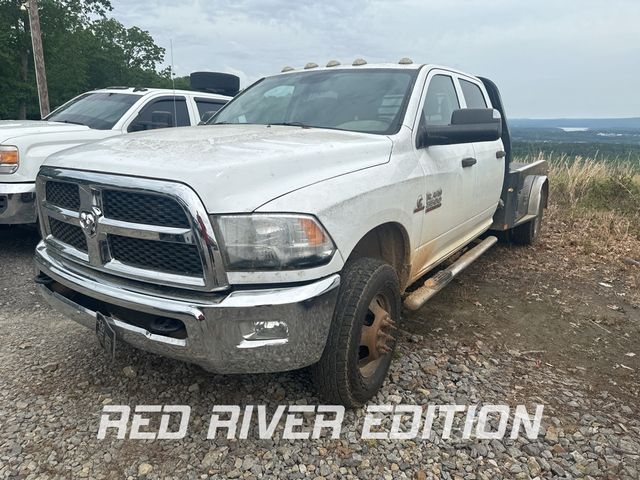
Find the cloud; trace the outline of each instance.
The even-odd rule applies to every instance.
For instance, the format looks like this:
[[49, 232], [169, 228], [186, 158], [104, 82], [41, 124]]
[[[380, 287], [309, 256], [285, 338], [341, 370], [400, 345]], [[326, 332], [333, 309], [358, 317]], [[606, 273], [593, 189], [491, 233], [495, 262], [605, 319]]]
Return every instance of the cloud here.
[[636, 32], [640, 21], [640, 3], [635, 0], [613, 0], [606, 2], [591, 0], [539, 0], [534, 2], [450, 0], [446, 2], [429, 0], [352, 0], [348, 2], [334, 0], [297, 2], [281, 0], [194, 0], [179, 2], [164, 0], [139, 0], [135, 3], [122, 0], [112, 0], [114, 16], [127, 25], [136, 25], [150, 32], [158, 43], [168, 49], [169, 39], [173, 39], [175, 64], [180, 75], [197, 70], [219, 70], [239, 74], [244, 86], [262, 76], [278, 72], [284, 65], [301, 66], [310, 61], [322, 64], [332, 58], [348, 63], [358, 56], [373, 61], [395, 61], [406, 55], [421, 63], [439, 63], [493, 78], [500, 86], [511, 116], [549, 117], [554, 116], [619, 116], [640, 115], [640, 98], [636, 81], [640, 73], [640, 43]]

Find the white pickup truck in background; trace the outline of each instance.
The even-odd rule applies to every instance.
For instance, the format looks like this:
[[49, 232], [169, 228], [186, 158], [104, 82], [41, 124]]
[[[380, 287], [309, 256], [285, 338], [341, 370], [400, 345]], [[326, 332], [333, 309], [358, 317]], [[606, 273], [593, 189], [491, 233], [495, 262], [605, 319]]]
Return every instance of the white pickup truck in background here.
[[444, 67], [414, 64], [406, 58], [398, 64], [369, 65], [360, 59], [347, 67], [331, 61], [324, 69], [314, 64], [262, 79], [234, 98], [205, 126], [121, 136], [68, 150], [48, 158], [38, 175], [37, 192], [43, 241], [36, 247], [37, 288], [53, 306], [96, 332], [101, 343], [113, 356], [118, 342], [127, 342], [141, 349], [198, 364], [210, 371], [222, 373], [276, 372], [311, 366], [319, 392], [327, 401], [355, 407], [369, 400], [384, 383], [396, 342], [402, 302], [410, 309], [419, 308], [497, 240], [486, 232], [494, 230], [519, 243], [531, 243], [538, 237], [548, 190], [545, 161], [521, 165], [511, 161], [509, 131], [498, 89], [491, 81]]
[[[39, 169], [46, 157], [61, 150], [90, 142], [131, 132], [173, 127], [194, 126], [209, 118], [231, 99], [238, 88], [216, 88], [215, 82], [222, 79], [228, 87], [229, 81], [238, 78], [232, 75], [209, 72], [192, 73], [192, 86], [196, 83], [203, 91], [189, 91], [143, 88], [113, 87], [87, 92], [67, 102], [42, 120], [8, 120], [0, 121], [0, 224], [34, 224], [37, 220], [35, 204], [35, 180]], [[224, 91], [224, 95], [208, 91]]]

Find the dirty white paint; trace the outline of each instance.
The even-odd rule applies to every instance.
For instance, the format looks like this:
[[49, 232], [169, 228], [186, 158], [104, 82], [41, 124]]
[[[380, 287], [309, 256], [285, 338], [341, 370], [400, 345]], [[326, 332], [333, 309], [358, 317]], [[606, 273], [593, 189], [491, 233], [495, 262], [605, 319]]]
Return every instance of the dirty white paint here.
[[[399, 133], [388, 136], [314, 128], [256, 125], [218, 125], [173, 129], [122, 136], [76, 148], [51, 157], [46, 165], [177, 181], [190, 186], [199, 196], [210, 214], [251, 212], [306, 213], [318, 217], [336, 243], [339, 252], [327, 266], [299, 271], [230, 273], [230, 283], [270, 283], [312, 280], [340, 271], [355, 246], [369, 231], [385, 223], [393, 223], [401, 228], [409, 242], [410, 280], [414, 280], [447, 256], [489, 228], [500, 197], [505, 161], [496, 157], [496, 152], [504, 148], [501, 141], [417, 149], [416, 144], [417, 125], [424, 103], [428, 83], [436, 71], [454, 78], [462, 109], [466, 104], [457, 79], [462, 78], [478, 84], [490, 105], [486, 91], [477, 78], [442, 67], [411, 65], [392, 68], [420, 68]], [[462, 158], [477, 157], [477, 166], [462, 168]], [[435, 208], [416, 211], [419, 197]]]
[[392, 143], [386, 136], [319, 129], [304, 129], [299, 127], [252, 125], [214, 125], [189, 128], [183, 128], [134, 134], [84, 146], [53, 157], [46, 164], [77, 169], [77, 164], [89, 170], [128, 175], [174, 180], [190, 186], [199, 194], [209, 212], [220, 213], [236, 213], [253, 211], [268, 201], [297, 189], [337, 176], [388, 162]]

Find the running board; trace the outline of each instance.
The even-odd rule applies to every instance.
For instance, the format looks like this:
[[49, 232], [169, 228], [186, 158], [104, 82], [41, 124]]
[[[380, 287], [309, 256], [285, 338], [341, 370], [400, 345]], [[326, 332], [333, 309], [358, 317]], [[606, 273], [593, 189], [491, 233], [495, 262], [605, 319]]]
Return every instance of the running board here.
[[412, 292], [404, 301], [404, 306], [410, 310], [416, 311], [420, 308], [430, 299], [447, 285], [460, 273], [476, 260], [497, 242], [497, 237], [493, 236], [489, 236], [473, 248], [464, 254], [449, 267], [439, 272], [425, 282], [423, 286]]

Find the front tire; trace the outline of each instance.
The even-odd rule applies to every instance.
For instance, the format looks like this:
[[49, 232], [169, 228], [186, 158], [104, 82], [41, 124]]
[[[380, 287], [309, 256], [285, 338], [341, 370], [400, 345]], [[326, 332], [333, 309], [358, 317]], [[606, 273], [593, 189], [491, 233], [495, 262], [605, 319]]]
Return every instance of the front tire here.
[[379, 260], [370, 258], [362, 258], [347, 263], [343, 271], [342, 280], [328, 340], [320, 361], [311, 368], [314, 382], [320, 394], [326, 401], [336, 404], [341, 404], [349, 408], [362, 406], [376, 394], [385, 380], [396, 344], [397, 336], [396, 322], [400, 319], [401, 303], [398, 275], [391, 266]]

